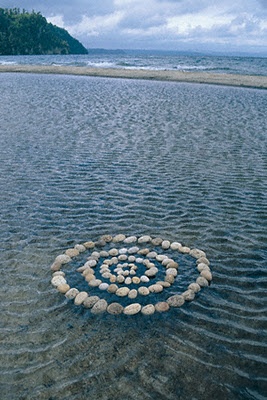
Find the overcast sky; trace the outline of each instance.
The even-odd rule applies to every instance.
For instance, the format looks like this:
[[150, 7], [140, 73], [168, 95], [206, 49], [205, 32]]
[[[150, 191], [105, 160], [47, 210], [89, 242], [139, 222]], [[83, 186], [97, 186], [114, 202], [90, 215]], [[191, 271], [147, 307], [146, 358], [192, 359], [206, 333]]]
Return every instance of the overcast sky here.
[[262, 52], [267, 54], [267, 0], [45, 0], [41, 1], [33, 0], [0, 0], [0, 7], [18, 7], [41, 12], [52, 23], [68, 30], [70, 34], [80, 40], [85, 46], [90, 48], [127, 49], [206, 50], [233, 51]]

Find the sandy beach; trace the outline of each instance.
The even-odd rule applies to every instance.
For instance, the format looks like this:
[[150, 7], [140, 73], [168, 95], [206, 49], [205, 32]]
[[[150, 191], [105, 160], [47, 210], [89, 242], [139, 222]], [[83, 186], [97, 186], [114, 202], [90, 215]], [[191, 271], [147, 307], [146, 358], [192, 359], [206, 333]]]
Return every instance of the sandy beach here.
[[34, 73], [45, 74], [53, 74], [76, 75], [104, 77], [116, 78], [139, 79], [181, 82], [197, 83], [222, 85], [242, 87], [253, 88], [267, 89], [267, 76], [246, 75], [228, 74], [209, 73], [203, 72], [186, 72], [170, 70], [153, 70], [133, 69], [116, 69], [80, 67], [72, 66], [63, 66], [25, 65], [0, 65], [0, 72]]

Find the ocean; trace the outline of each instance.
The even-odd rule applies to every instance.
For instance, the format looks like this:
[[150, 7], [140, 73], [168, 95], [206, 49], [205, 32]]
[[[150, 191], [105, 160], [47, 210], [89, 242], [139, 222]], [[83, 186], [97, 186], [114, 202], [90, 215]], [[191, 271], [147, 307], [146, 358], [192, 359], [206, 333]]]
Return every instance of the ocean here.
[[[96, 399], [163, 400], [191, 399], [264, 400], [267, 395], [267, 318], [266, 314], [267, 262], [267, 130], [266, 113], [267, 99], [265, 90], [198, 84], [76, 76], [0, 73], [0, 120], [0, 213], [1, 217], [0, 234], [1, 251], [0, 386], [1, 400], [25, 399], [52, 400]], [[209, 260], [213, 281], [180, 307], [146, 316], [141, 313], [134, 315], [93, 314], [90, 309], [73, 303], [51, 285], [51, 263], [67, 249], [89, 241], [99, 243], [101, 235], [117, 235], [158, 237], [190, 247], [203, 250]], [[147, 297], [138, 295], [134, 301], [142, 305], [165, 301], [170, 296], [182, 293], [198, 276], [194, 260], [188, 255], [154, 246], [157, 253], [163, 252], [179, 264], [178, 274], [171, 286], [158, 293], [151, 293]], [[88, 284], [76, 269], [84, 264], [92, 251], [87, 250], [62, 267], [72, 287], [126, 306], [130, 301]], [[2, 57], [1, 62], [49, 63], [108, 62], [106, 57], [92, 58], [88, 56]], [[228, 63], [213, 61], [217, 69], [239, 73], [263, 73], [266, 59], [250, 59]], [[188, 60], [183, 55], [183, 62], [171, 59], [143, 61], [162, 69], [169, 65], [197, 66], [197, 58]], [[123, 248], [124, 244], [108, 243], [102, 249]], [[211, 66], [211, 60], [200, 59], [197, 67]], [[157, 263], [159, 279], [163, 279], [165, 268]], [[142, 62], [136, 59], [136, 68]], [[99, 278], [99, 264], [96, 269]]]
[[143, 69], [162, 70], [167, 70], [208, 72], [228, 74], [229, 73], [234, 74], [257, 75], [267, 76], [267, 57], [236, 56], [189, 54], [183, 54], [176, 52], [128, 50], [123, 51], [93, 50], [89, 50], [89, 55], [73, 55], [25, 56], [0, 56], [0, 65], [10, 64], [49, 65], [78, 66], [106, 68]]

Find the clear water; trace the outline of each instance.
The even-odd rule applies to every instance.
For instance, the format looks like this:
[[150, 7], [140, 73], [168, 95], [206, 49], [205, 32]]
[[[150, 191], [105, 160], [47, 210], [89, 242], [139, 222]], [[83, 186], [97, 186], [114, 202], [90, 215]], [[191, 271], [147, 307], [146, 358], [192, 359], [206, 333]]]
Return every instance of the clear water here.
[[267, 57], [253, 57], [204, 55], [198, 54], [186, 55], [173, 52], [126, 51], [120, 53], [105, 51], [100, 53], [92, 51], [87, 55], [70, 55], [30, 56], [0, 56], [0, 64], [19, 64], [80, 66], [108, 68], [142, 69], [163, 70], [169, 70], [207, 72], [229, 74], [267, 75]]
[[[0, 228], [1, 260], [0, 379], [1, 399], [143, 399], [264, 399], [267, 393], [266, 360], [267, 216], [266, 91], [204, 85], [84, 77], [0, 74], [0, 154], [1, 160], [0, 191], [1, 224]], [[50, 266], [55, 257], [67, 248], [107, 233], [148, 234], [180, 241], [191, 247], [198, 247], [206, 251], [214, 277], [211, 287], [202, 290], [195, 300], [167, 313], [145, 317], [140, 314], [133, 317], [93, 316], [90, 311], [74, 305], [50, 286]], [[170, 290], [176, 291], [176, 282]]]

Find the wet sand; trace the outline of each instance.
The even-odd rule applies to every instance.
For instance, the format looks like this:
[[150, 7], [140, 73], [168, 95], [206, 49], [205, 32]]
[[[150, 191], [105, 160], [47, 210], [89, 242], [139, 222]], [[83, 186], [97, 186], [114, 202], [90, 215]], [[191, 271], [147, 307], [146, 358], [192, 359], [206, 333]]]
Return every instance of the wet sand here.
[[33, 65], [0, 65], [0, 72], [12, 72], [29, 73], [52, 74], [77, 75], [116, 78], [139, 79], [181, 82], [211, 84], [232, 86], [256, 88], [267, 89], [267, 76], [224, 74], [201, 72], [187, 72], [168, 70], [146, 70], [138, 69], [134, 70], [124, 69], [116, 69], [94, 68], [70, 66], [55, 66]]

